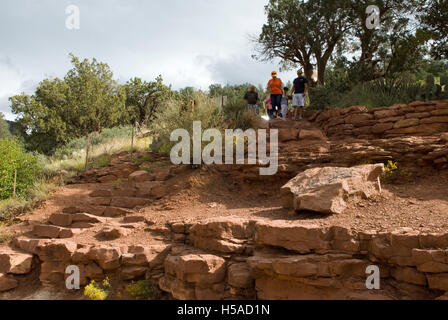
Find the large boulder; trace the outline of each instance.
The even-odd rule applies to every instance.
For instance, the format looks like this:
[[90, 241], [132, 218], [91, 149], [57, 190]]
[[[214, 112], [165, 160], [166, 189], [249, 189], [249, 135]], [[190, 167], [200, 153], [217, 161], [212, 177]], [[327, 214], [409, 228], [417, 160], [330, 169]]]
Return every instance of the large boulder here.
[[373, 165], [365, 165], [349, 168], [329, 167], [309, 169], [298, 175], [281, 188], [282, 201], [285, 208], [292, 208], [297, 211], [304, 210], [327, 214], [338, 214], [343, 212], [351, 201], [355, 203], [360, 199], [364, 199], [369, 198], [379, 193], [381, 189], [379, 178], [380, 174], [384, 171], [384, 164], [377, 164]]

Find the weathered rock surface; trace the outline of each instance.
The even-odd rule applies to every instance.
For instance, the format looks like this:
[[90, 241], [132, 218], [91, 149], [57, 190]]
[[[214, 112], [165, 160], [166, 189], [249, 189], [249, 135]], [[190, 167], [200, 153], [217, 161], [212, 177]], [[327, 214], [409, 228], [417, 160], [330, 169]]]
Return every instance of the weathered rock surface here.
[[301, 210], [305, 210], [327, 214], [342, 213], [350, 201], [355, 202], [362, 198], [363, 199], [369, 198], [379, 193], [380, 187], [378, 177], [384, 170], [384, 164], [379, 164], [375, 165], [367, 165], [348, 168], [327, 167], [311, 169], [301, 173], [282, 187], [281, 192], [284, 208], [292, 208], [297, 211]]

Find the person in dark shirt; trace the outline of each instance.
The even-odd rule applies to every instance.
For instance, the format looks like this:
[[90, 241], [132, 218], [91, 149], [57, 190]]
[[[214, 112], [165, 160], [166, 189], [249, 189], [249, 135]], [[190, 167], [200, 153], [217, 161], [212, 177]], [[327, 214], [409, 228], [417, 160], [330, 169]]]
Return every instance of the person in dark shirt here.
[[253, 112], [257, 115], [259, 115], [259, 110], [258, 103], [259, 99], [258, 94], [255, 90], [255, 86], [252, 85], [249, 90], [245, 95], [244, 98], [247, 102], [248, 106], [247, 108], [248, 110]]
[[[298, 76], [294, 81], [292, 90], [293, 94], [293, 99], [294, 117], [293, 117], [295, 120], [302, 119], [304, 106], [305, 104], [305, 95], [308, 91], [309, 87], [308, 80], [303, 76], [303, 72], [304, 71], [300, 70], [297, 72]], [[299, 116], [297, 115], [299, 112]]]

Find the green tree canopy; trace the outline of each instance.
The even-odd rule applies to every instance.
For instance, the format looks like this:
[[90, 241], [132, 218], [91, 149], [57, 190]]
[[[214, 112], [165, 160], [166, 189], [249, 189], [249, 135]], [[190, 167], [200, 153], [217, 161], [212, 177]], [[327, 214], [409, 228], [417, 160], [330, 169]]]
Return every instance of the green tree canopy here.
[[0, 139], [8, 139], [12, 138], [12, 136], [10, 132], [9, 125], [5, 119], [4, 120], [4, 116], [1, 112], [0, 115]]
[[422, 30], [428, 33], [431, 39], [434, 41], [432, 45], [432, 55], [436, 58], [443, 58], [448, 59], [448, 0], [426, 0], [425, 5], [419, 17], [420, 22], [423, 24]]
[[92, 132], [99, 131], [103, 128], [116, 126], [123, 116], [125, 96], [124, 91], [113, 78], [113, 74], [107, 64], [99, 62], [94, 58], [91, 63], [86, 59], [81, 61], [71, 53], [70, 55], [73, 67], [62, 80], [58, 78], [43, 80], [39, 85], [34, 95], [30, 96], [23, 93], [10, 98], [12, 111], [19, 116], [17, 122], [22, 131], [26, 132], [25, 141], [28, 149], [42, 153], [49, 154], [55, 149], [73, 139], [85, 136]]
[[144, 81], [139, 78], [133, 78], [128, 81], [124, 87], [126, 95], [126, 101], [125, 103], [129, 122], [132, 126], [136, 127], [151, 123], [157, 116], [161, 103], [172, 95], [171, 87], [163, 84], [163, 80], [161, 76], [158, 76], [154, 81], [150, 82]]

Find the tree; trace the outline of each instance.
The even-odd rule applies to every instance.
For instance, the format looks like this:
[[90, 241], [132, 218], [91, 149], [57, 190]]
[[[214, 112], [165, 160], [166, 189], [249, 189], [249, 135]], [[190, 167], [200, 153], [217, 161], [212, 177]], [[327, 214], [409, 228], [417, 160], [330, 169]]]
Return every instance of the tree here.
[[[352, 49], [345, 52], [357, 55], [358, 57], [351, 66], [351, 76], [353, 80], [368, 81], [383, 77], [391, 77], [395, 72], [408, 71], [414, 71], [415, 68], [422, 59], [425, 52], [424, 47], [426, 39], [419, 35], [413, 34], [411, 23], [422, 5], [422, 0], [411, 0], [407, 1], [397, 0], [350, 0], [349, 4], [352, 29], [350, 29], [352, 38], [347, 47]], [[369, 5], [374, 5], [378, 7], [380, 12], [380, 22], [378, 27], [374, 28], [369, 28], [366, 22], [368, 18], [366, 10]]]
[[46, 79], [41, 82], [32, 97], [24, 93], [9, 98], [11, 105], [12, 112], [18, 115], [17, 124], [21, 131], [26, 133], [24, 137], [26, 145], [29, 150], [35, 151], [46, 154], [50, 154], [56, 148], [66, 143], [77, 136], [77, 128], [71, 124], [72, 112], [67, 102], [67, 84], [62, 80], [57, 78], [55, 79]]
[[448, 59], [448, 31], [447, 33], [448, 25], [448, 0], [427, 0], [419, 17], [419, 19], [423, 26], [422, 25], [421, 31], [426, 32], [433, 41], [431, 52], [434, 58], [440, 59], [443, 58]]
[[[71, 53], [70, 56], [73, 67], [62, 80], [57, 78], [43, 80], [32, 97], [24, 94], [10, 98], [13, 113], [18, 114], [18, 124], [26, 134], [25, 140], [29, 149], [47, 154], [51, 153], [58, 147], [75, 138], [87, 136], [88, 140], [92, 132], [100, 132], [103, 128], [112, 127], [118, 124], [123, 116], [125, 96], [124, 91], [113, 78], [113, 74], [107, 64], [99, 62], [95, 59], [90, 62], [86, 59], [81, 61]], [[87, 154], [90, 146], [88, 141], [87, 148]], [[88, 153], [85, 160], [87, 166]]]
[[9, 125], [5, 119], [4, 120], [4, 116], [1, 112], [0, 115], [0, 139], [8, 139], [12, 138], [12, 136], [10, 130]]
[[104, 63], [98, 62], [94, 57], [91, 63], [87, 58], [81, 61], [71, 53], [70, 56], [73, 67], [67, 74], [64, 79], [68, 87], [67, 94], [67, 102], [71, 110], [71, 119], [70, 123], [77, 127], [80, 136], [87, 136], [86, 167], [87, 168], [90, 143], [90, 134], [94, 132], [99, 132], [106, 127], [112, 127], [118, 124], [125, 110], [125, 95], [124, 91], [113, 78], [113, 74], [108, 65]]
[[171, 87], [164, 85], [162, 77], [158, 76], [153, 82], [146, 82], [139, 78], [134, 78], [129, 80], [124, 87], [126, 98], [125, 104], [127, 112], [128, 121], [132, 127], [132, 136], [131, 149], [133, 149], [134, 132], [135, 128], [139, 128], [150, 123], [156, 119], [161, 103], [171, 95]]
[[258, 42], [260, 46], [259, 51], [261, 57], [267, 60], [278, 58], [282, 59], [284, 66], [291, 67], [300, 64], [304, 69], [305, 75], [308, 79], [312, 78], [314, 68], [313, 64], [317, 64], [318, 74], [318, 81], [323, 84], [325, 80], [325, 69], [337, 45], [341, 43], [351, 27], [347, 1], [339, 0], [270, 0], [266, 8], [267, 22], [263, 27]]

